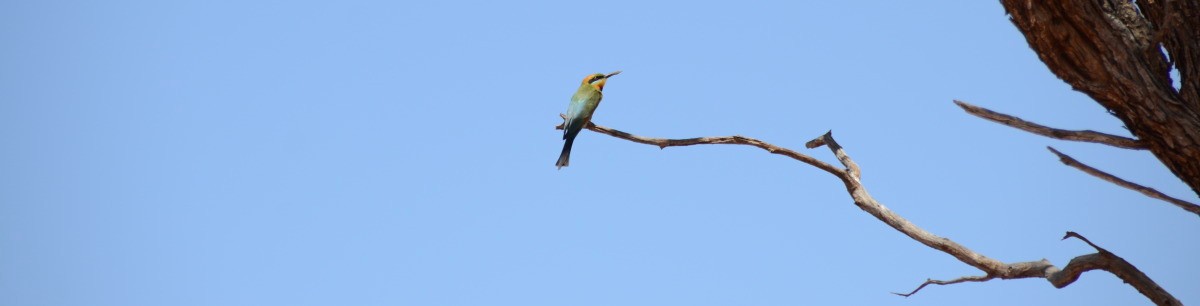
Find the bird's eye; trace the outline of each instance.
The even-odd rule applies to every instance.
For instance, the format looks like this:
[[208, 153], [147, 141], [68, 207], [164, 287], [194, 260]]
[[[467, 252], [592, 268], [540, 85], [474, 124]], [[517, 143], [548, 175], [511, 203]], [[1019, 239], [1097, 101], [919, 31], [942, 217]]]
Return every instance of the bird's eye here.
[[590, 83], [594, 83], [602, 79], [602, 77], [600, 76], [595, 76], [588, 82]]

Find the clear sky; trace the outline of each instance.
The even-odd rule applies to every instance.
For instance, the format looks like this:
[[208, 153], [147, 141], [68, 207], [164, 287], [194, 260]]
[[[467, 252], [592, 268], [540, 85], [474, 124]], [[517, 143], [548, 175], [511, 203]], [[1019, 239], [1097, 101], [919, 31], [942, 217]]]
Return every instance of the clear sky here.
[[1149, 304], [1145, 298], [1110, 274], [1092, 271], [1066, 289], [1054, 289], [1042, 278], [930, 287], [908, 300], [888, 293], [911, 290], [923, 280], [981, 274], [949, 256], [912, 241], [855, 207], [837, 179], [810, 166], [750, 147], [710, 146], [660, 149], [585, 131], [575, 144], [570, 168], [554, 169], [562, 133], [553, 129], [585, 74], [625, 70], [610, 81], [594, 122], [641, 135], [659, 137], [746, 135], [836, 162], [827, 149], [805, 150], [802, 143], [830, 130], [863, 168], [863, 181], [879, 201], [926, 229], [1005, 262], [1047, 259], [1060, 266], [1092, 250], [1079, 241], [1059, 241], [1065, 231], [1077, 231], [1132, 262], [1185, 302], [1200, 303], [1200, 221], [1194, 215], [1063, 166], [1044, 148], [1049, 144], [1093, 166], [1185, 199], [1197, 198], [1149, 153], [1042, 138], [969, 116], [951, 103], [956, 98], [1052, 126], [1128, 135], [1118, 120], [1050, 74], [994, 1], [859, 1], [702, 3], [629, 1], [477, 1], [44, 1], [0, 2], [0, 268], [0, 305], [879, 305]]

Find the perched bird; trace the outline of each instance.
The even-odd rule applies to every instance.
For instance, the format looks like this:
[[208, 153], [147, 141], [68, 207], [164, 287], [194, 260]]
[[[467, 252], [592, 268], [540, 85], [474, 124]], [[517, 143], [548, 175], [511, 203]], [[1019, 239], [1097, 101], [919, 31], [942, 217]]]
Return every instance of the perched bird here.
[[622, 72], [620, 70], [606, 75], [597, 73], [589, 75], [583, 79], [582, 83], [572, 98], [567, 112], [563, 130], [565, 142], [561, 153], [556, 165], [559, 169], [568, 166], [570, 153], [574, 141], [577, 136], [590, 120], [602, 98], [602, 91], [607, 79]]

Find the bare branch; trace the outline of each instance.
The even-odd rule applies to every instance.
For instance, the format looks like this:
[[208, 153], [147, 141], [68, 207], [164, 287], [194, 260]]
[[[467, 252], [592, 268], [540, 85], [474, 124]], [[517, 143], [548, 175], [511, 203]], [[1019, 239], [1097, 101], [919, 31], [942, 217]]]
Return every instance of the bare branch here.
[[901, 296], [910, 296], [929, 284], [950, 284], [970, 281], [979, 282], [995, 279], [1046, 278], [1056, 287], [1061, 288], [1073, 282], [1084, 272], [1096, 269], [1108, 270], [1128, 282], [1153, 301], [1162, 305], [1178, 305], [1177, 300], [1130, 264], [1106, 251], [1100, 253], [1077, 257], [1065, 270], [1060, 270], [1045, 260], [1022, 262], [1007, 264], [975, 252], [949, 239], [937, 236], [919, 227], [890, 210], [874, 199], [859, 180], [859, 167], [833, 138], [830, 131], [806, 144], [807, 148], [828, 147], [847, 169], [841, 169], [809, 156], [755, 139], [741, 136], [708, 137], [677, 139], [652, 138], [635, 135], [614, 129], [590, 123], [584, 127], [595, 132], [631, 141], [660, 147], [681, 146], [704, 144], [735, 144], [755, 146], [774, 154], [784, 155], [821, 169], [840, 179], [857, 206], [886, 224], [920, 243], [948, 254], [962, 262], [985, 272], [986, 276], [970, 276], [948, 281], [929, 280], [913, 291]]
[[928, 279], [918, 287], [907, 294], [901, 293], [891, 292], [893, 294], [901, 296], [908, 297], [916, 293], [928, 285], [932, 284], [941, 285], [947, 285], [960, 283], [965, 282], [983, 282], [996, 278], [993, 276], [985, 275], [983, 276], [971, 276], [961, 277], [953, 280], [947, 281]]
[[1057, 129], [1035, 123], [1013, 116], [997, 112], [958, 100], [953, 100], [956, 104], [970, 114], [1008, 126], [1047, 137], [1064, 140], [1099, 143], [1122, 148], [1144, 150], [1148, 148], [1146, 144], [1138, 140], [1130, 138], [1089, 130], [1078, 131]]
[[1069, 156], [1058, 151], [1052, 147], [1046, 147], [1053, 153], [1057, 155], [1062, 163], [1122, 187], [1139, 192], [1149, 197], [1165, 201], [1192, 213], [1196, 214], [1200, 217], [1200, 205], [1166, 195], [1154, 189], [1130, 182], [1087, 165], [1080, 162]]

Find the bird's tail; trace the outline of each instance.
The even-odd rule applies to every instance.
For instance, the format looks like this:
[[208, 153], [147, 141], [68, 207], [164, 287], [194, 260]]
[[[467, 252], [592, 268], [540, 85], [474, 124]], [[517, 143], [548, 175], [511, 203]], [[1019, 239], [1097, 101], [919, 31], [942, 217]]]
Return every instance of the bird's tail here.
[[556, 166], [560, 169], [569, 165], [569, 161], [570, 153], [573, 143], [575, 137], [567, 137], [565, 142], [561, 153], [557, 161]]

